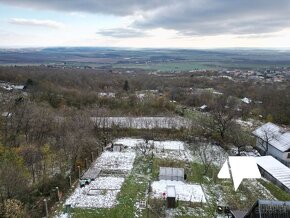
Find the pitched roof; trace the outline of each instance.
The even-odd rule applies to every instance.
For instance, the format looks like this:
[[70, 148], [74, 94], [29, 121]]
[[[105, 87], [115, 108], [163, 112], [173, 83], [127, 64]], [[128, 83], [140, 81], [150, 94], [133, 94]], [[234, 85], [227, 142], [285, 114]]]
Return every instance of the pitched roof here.
[[276, 125], [270, 122], [267, 123], [261, 126], [254, 131], [253, 132], [254, 135], [264, 140], [265, 141], [267, 141], [267, 137], [269, 139], [268, 142], [274, 147], [283, 152], [284, 152], [290, 149], [290, 132], [287, 132], [283, 131], [283, 129]]
[[[254, 212], [257, 216], [258, 215], [257, 217], [262, 217], [260, 218], [267, 217], [282, 217], [280, 218], [286, 217], [284, 218], [289, 217], [290, 213], [290, 202], [277, 201], [267, 200], [257, 200], [250, 210], [249, 211], [244, 217], [245, 218], [253, 217], [250, 215]], [[255, 212], [255, 208], [258, 208], [258, 211], [257, 209]], [[256, 211], [259, 213], [257, 215], [256, 212]]]
[[261, 157], [257, 157], [255, 158], [258, 165], [266, 171], [290, 190], [290, 168], [287, 167], [280, 162], [276, 159], [271, 156], [263, 156]]

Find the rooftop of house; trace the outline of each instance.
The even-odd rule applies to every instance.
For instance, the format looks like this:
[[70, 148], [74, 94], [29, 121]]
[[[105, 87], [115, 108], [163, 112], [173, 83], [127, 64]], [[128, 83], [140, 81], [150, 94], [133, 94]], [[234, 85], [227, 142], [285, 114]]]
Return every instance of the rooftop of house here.
[[[253, 217], [249, 215], [254, 212], [259, 214], [259, 217], [289, 217], [290, 213], [290, 202], [266, 200], [257, 200], [250, 210], [249, 211], [244, 217], [246, 218], [251, 217]], [[258, 210], [254, 209], [257, 208], [258, 208]]]
[[290, 190], [290, 168], [287, 167], [277, 160], [271, 156], [260, 156], [262, 157], [257, 157], [255, 158], [258, 165], [266, 171]]
[[290, 132], [286, 131], [280, 127], [270, 122], [267, 123], [261, 126], [254, 131], [253, 132], [254, 135], [260, 138], [265, 141], [266, 141], [274, 147], [283, 152], [290, 151]]

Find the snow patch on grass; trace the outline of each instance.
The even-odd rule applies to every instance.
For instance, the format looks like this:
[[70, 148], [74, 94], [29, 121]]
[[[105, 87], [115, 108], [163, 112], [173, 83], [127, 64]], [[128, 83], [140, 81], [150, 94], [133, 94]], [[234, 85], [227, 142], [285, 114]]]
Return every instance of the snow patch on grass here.
[[192, 184], [187, 184], [181, 181], [180, 181], [179, 181], [159, 180], [161, 181], [155, 181], [152, 183], [152, 187], [153, 197], [159, 198], [163, 198], [163, 193], [166, 193], [166, 187], [169, 186], [175, 186], [176, 195], [176, 199], [178, 199], [181, 201], [202, 202], [206, 202], [206, 199], [203, 191], [201, 186], [200, 185]]

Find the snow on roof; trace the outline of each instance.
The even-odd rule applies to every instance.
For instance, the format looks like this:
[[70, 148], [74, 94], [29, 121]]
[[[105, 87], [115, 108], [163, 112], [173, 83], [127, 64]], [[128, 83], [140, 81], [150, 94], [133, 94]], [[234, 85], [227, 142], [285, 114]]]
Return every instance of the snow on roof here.
[[183, 179], [184, 175], [184, 170], [183, 168], [179, 168], [165, 167], [160, 167], [160, 170], [159, 175], [162, 176], [160, 175], [165, 176], [171, 176], [182, 177]]
[[280, 182], [289, 189], [290, 189], [290, 168], [287, 167], [277, 160], [271, 156], [264, 156], [260, 157], [257, 157], [255, 158], [258, 165], [265, 170]]
[[253, 132], [254, 135], [266, 141], [268, 137], [268, 140], [269, 144], [270, 144], [279, 150], [283, 152], [284, 152], [290, 149], [290, 132], [286, 132], [284, 131], [278, 126], [272, 123], [269, 122], [265, 124], [258, 128], [254, 131]]
[[85, 179], [94, 179], [98, 176], [101, 171], [100, 169], [91, 167], [92, 168], [90, 168], [83, 174], [82, 178]]
[[23, 85], [12, 85], [11, 87], [18, 90], [22, 90], [26, 87]]
[[247, 104], [251, 103], [252, 101], [252, 100], [246, 97], [245, 96], [242, 100], [241, 98], [241, 101]]
[[11, 117], [12, 114], [8, 112], [3, 112], [1, 115], [1, 116], [6, 117]]
[[207, 107], [207, 105], [203, 105], [199, 108], [202, 110], [206, 109]]

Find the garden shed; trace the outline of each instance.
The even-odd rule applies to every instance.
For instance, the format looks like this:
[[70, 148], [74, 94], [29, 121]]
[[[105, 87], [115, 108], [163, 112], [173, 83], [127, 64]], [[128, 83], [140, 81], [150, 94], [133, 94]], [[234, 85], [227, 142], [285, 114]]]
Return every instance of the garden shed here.
[[178, 168], [164, 167], [160, 167], [159, 176], [159, 180], [167, 180], [176, 181], [180, 181], [184, 182], [184, 169], [182, 168]]
[[114, 144], [112, 145], [113, 149], [113, 152], [121, 152], [124, 146], [121, 144]]
[[175, 208], [176, 206], [176, 193], [175, 186], [168, 186], [166, 187], [167, 201], [167, 208]]

